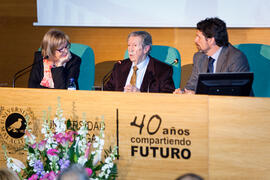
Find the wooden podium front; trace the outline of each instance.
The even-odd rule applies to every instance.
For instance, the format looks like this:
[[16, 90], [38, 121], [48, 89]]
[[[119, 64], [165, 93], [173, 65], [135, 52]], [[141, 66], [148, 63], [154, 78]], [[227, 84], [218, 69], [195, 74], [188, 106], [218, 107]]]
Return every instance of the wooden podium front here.
[[[89, 139], [99, 130], [101, 121], [103, 116], [105, 123], [105, 146], [118, 145], [120, 157], [117, 161], [119, 174], [117, 179], [175, 179], [185, 173], [195, 173], [207, 179], [267, 179], [270, 175], [270, 138], [270, 99], [266, 98], [232, 97], [189, 95], [160, 94], [82, 91], [0, 88], [0, 126], [1, 130], [0, 143], [6, 145], [11, 156], [22, 160], [26, 159], [22, 149], [24, 142], [24, 127], [16, 127], [7, 122], [14, 118], [30, 116], [29, 124], [39, 138], [44, 111], [51, 107], [50, 114], [51, 119], [56, 111], [58, 97], [60, 97], [61, 106], [67, 119], [71, 119], [74, 127], [79, 128], [83, 119], [83, 113], [85, 113], [89, 132]], [[3, 152], [1, 149], [0, 158], [1, 167], [6, 167]]]

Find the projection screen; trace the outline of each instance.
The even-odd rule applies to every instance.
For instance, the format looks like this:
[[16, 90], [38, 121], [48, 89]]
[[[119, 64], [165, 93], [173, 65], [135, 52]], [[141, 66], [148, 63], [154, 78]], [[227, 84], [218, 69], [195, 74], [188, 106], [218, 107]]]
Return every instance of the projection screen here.
[[36, 26], [75, 26], [98, 27], [195, 27], [197, 22], [208, 17], [218, 17], [224, 20], [228, 27], [270, 27], [270, 0], [202, 0], [118, 0], [37, 0], [37, 16], [38, 22], [33, 23]]

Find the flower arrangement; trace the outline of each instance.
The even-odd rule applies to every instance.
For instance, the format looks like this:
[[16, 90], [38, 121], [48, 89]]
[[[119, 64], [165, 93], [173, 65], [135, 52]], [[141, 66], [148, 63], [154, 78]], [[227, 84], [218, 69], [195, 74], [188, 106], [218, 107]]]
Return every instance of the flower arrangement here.
[[73, 164], [79, 164], [84, 167], [88, 175], [90, 180], [109, 179], [114, 179], [117, 175], [117, 170], [116, 165], [113, 161], [117, 158], [117, 147], [111, 148], [108, 150], [104, 150], [104, 163], [101, 158], [104, 144], [104, 122], [102, 122], [99, 136], [95, 136], [93, 143], [88, 142], [86, 137], [87, 133], [87, 126], [84, 119], [83, 124], [78, 131], [76, 131], [70, 127], [71, 122], [63, 117], [63, 112], [58, 102], [57, 112], [53, 121], [56, 128], [50, 128], [49, 120], [44, 117], [44, 121], [41, 132], [44, 136], [44, 139], [39, 142], [36, 142], [36, 137], [31, 133], [31, 129], [27, 128], [25, 132], [25, 148], [28, 152], [27, 157], [27, 162], [26, 166], [20, 161], [11, 157], [8, 157], [5, 149], [5, 156], [7, 160], [7, 167], [16, 172], [21, 179], [37, 180], [38, 179], [47, 179], [51, 180], [56, 179], [57, 175], [66, 168], [70, 167]]

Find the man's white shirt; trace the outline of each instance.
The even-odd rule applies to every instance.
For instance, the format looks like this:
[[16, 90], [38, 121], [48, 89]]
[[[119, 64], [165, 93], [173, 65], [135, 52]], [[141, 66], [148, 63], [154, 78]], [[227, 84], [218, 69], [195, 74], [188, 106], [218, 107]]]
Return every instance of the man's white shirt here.
[[[137, 73], [136, 86], [139, 90], [141, 86], [141, 84], [142, 84], [145, 73], [150, 60], [149, 56], [147, 56], [146, 59], [141, 62], [142, 63], [137, 64], [137, 69], [138, 67]], [[131, 78], [133, 73], [133, 68], [134, 64], [133, 62], [129, 72], [126, 82], [125, 86], [129, 85], [130, 83]]]

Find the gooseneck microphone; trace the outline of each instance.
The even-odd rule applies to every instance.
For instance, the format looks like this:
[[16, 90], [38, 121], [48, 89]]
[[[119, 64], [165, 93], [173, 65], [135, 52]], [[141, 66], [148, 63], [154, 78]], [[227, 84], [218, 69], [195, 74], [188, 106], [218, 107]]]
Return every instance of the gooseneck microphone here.
[[[107, 73], [105, 75], [102, 79], [102, 89], [101, 89], [103, 92], [105, 84], [110, 80], [111, 76], [112, 71], [113, 72], [114, 65], [113, 68]], [[122, 62], [123, 61], [120, 60], [116, 61], [116, 63], [121, 64]]]
[[[13, 78], [12, 87], [15, 88], [15, 83], [17, 79], [29, 71], [25, 71], [27, 70], [36, 64], [43, 60], [43, 58], [39, 60], [34, 62], [34, 63], [20, 70], [14, 74]], [[47, 58], [49, 57], [44, 57]]]
[[110, 80], [111, 74], [113, 70], [111, 70], [107, 73], [106, 73], [102, 80], [102, 89], [101, 90], [103, 91], [105, 84]]
[[179, 59], [178, 61], [177, 57], [171, 64], [171, 65], [176, 64], [178, 64]]
[[14, 77], [13, 75], [13, 80], [12, 87], [15, 88], [15, 84], [16, 80], [27, 72], [28, 71], [24, 71], [26, 70], [33, 66], [35, 63], [32, 64], [22, 69], [15, 73]]

